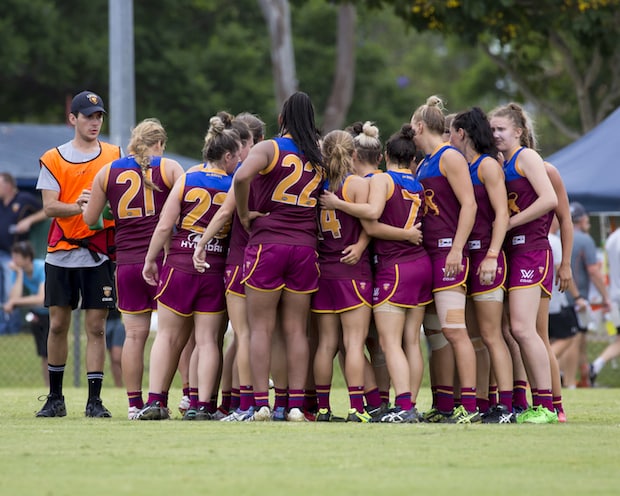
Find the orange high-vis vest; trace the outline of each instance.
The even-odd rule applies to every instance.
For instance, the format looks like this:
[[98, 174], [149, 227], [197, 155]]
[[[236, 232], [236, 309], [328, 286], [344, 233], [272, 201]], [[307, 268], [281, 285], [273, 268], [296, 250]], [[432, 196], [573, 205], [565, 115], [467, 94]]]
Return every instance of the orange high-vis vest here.
[[[65, 203], [75, 203], [84, 189], [92, 189], [93, 180], [100, 169], [121, 156], [120, 147], [99, 141], [100, 153], [90, 161], [81, 163], [72, 163], [64, 159], [57, 148], [48, 150], [40, 159], [40, 166], [47, 168], [59, 184], [60, 188], [58, 200]], [[114, 221], [104, 220], [104, 229], [99, 231], [92, 231], [85, 223], [81, 214], [75, 216], [60, 218], [53, 218], [48, 236], [48, 252], [54, 252], [60, 250], [72, 250], [82, 246], [100, 253], [107, 253], [104, 242], [95, 244], [91, 247], [91, 241], [97, 238], [108, 238], [107, 234], [114, 225]]]

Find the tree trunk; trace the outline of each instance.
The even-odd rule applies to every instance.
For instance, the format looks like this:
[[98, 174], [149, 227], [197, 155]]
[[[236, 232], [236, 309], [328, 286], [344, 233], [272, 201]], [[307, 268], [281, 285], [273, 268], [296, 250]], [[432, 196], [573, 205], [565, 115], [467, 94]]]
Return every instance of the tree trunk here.
[[331, 93], [325, 110], [322, 129], [324, 133], [342, 127], [352, 100], [355, 77], [355, 41], [356, 11], [355, 6], [349, 3], [343, 3], [339, 8], [337, 42], [337, 59]]
[[291, 24], [290, 8], [288, 0], [258, 0], [268, 26], [271, 43], [271, 58], [277, 107], [278, 112], [287, 98], [297, 90], [297, 83]]

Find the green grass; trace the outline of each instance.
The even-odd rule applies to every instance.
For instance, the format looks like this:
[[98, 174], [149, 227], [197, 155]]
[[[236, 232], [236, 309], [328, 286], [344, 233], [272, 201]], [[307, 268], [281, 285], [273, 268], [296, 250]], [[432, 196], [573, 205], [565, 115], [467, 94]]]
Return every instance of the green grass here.
[[[620, 396], [616, 390], [602, 388], [565, 391], [565, 405], [570, 422], [563, 425], [414, 425], [181, 422], [176, 412], [171, 421], [147, 422], [125, 420], [126, 400], [122, 389], [104, 388], [104, 402], [115, 416], [111, 419], [87, 419], [83, 417], [86, 388], [65, 389], [68, 413], [66, 418], [38, 419], [33, 415], [43, 403], [37, 402], [38, 388], [3, 388], [0, 409], [0, 465], [2, 472], [1, 495], [148, 494], [254, 494], [337, 495], [341, 494], [524, 495], [528, 494], [597, 495], [617, 494], [620, 481], [617, 465], [620, 454]], [[335, 389], [332, 395], [334, 412], [343, 415], [347, 406], [346, 389]], [[429, 406], [430, 398], [424, 389], [418, 405], [423, 410]], [[180, 397], [180, 390], [171, 391], [171, 405], [175, 407]]]

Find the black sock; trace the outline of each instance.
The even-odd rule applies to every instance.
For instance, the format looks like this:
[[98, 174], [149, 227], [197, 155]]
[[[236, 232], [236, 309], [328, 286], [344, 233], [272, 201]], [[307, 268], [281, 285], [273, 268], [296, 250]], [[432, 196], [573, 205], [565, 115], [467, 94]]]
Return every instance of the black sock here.
[[91, 399], [96, 399], [100, 398], [101, 389], [102, 389], [103, 376], [103, 372], [88, 372], [87, 375], [89, 395], [88, 398]]
[[54, 365], [48, 364], [48, 371], [50, 383], [50, 394], [53, 395], [62, 396], [62, 388], [65, 366], [65, 364], [61, 365]]

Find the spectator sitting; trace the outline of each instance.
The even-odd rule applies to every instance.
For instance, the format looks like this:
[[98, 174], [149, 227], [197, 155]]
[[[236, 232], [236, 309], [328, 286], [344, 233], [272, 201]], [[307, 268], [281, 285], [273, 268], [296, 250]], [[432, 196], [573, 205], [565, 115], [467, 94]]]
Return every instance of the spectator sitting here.
[[49, 379], [47, 371], [47, 341], [49, 326], [49, 314], [48, 309], [44, 307], [44, 292], [45, 274], [44, 261], [40, 259], [34, 259], [34, 250], [29, 241], [21, 241], [14, 244], [11, 248], [11, 252], [12, 286], [8, 299], [4, 304], [3, 308], [6, 313], [12, 312], [17, 307], [23, 307], [30, 311], [30, 325], [35, 341], [37, 353], [41, 358], [42, 373], [45, 385], [49, 385]]
[[32, 225], [45, 219], [45, 214], [42, 208], [42, 201], [32, 194], [24, 192], [18, 190], [13, 176], [6, 172], [0, 172], [0, 334], [9, 334], [18, 333], [20, 326], [20, 312], [15, 312], [10, 315], [4, 315], [3, 305], [8, 299], [12, 284], [12, 275], [9, 266], [11, 262], [11, 247], [15, 242], [27, 240], [30, 229]]

